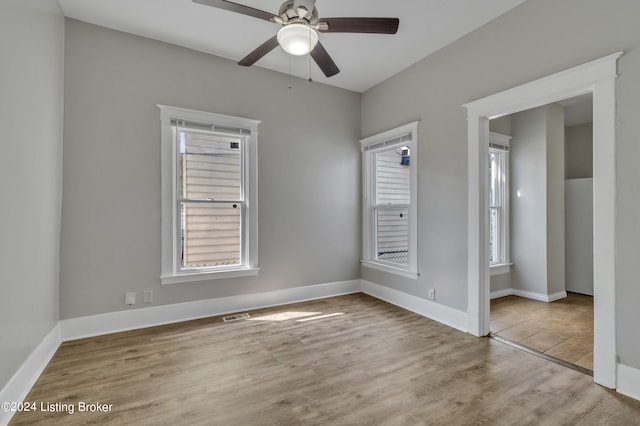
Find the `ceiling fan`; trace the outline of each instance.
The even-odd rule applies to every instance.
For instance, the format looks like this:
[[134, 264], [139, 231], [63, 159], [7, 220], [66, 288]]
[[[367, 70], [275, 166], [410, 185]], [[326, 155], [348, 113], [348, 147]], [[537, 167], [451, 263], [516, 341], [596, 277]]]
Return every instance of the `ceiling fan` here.
[[275, 23], [283, 26], [276, 35], [265, 42], [237, 63], [243, 66], [251, 66], [260, 59], [279, 45], [288, 53], [294, 55], [304, 55], [308, 52], [326, 76], [331, 77], [340, 71], [335, 63], [318, 39], [318, 32], [329, 33], [355, 33], [394, 34], [398, 31], [399, 18], [344, 18], [319, 18], [317, 9], [315, 7], [316, 0], [287, 0], [281, 5], [278, 15], [226, 0], [193, 0], [193, 2], [243, 14]]

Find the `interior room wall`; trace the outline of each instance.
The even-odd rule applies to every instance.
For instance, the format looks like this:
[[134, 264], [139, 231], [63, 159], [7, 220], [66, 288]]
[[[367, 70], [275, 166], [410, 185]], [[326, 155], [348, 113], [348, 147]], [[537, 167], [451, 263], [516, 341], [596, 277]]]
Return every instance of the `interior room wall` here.
[[510, 115], [499, 117], [500, 118], [491, 119], [489, 123], [490, 131], [501, 134], [511, 136], [512, 134], [512, 116]]
[[565, 130], [564, 107], [558, 104], [551, 104], [543, 107], [546, 113], [546, 196], [547, 200], [546, 213], [546, 237], [547, 269], [546, 294], [551, 295], [560, 293], [565, 291], [565, 185], [564, 179], [565, 173], [565, 144], [564, 140]]
[[[512, 136], [512, 115], [507, 115], [499, 118], [491, 119], [489, 123], [490, 131], [504, 135]], [[512, 288], [511, 275], [511, 271], [494, 275], [493, 272], [490, 278], [490, 291], [495, 292], [503, 290], [507, 290]]]
[[498, 274], [490, 276], [490, 292], [498, 292], [502, 290], [508, 290], [514, 288], [512, 287], [511, 272], [506, 273]]
[[[255, 67], [239, 67], [235, 62], [168, 44], [68, 19], [66, 23], [66, 87], [60, 301], [60, 319], [166, 304], [260, 292], [307, 285], [358, 279], [361, 238], [360, 152], [359, 148], [360, 94], [283, 75]], [[169, 285], [160, 285], [160, 114], [157, 103], [260, 120], [258, 146], [259, 168], [259, 240], [260, 268], [258, 276]], [[127, 291], [141, 292], [146, 289], [153, 290], [154, 304], [125, 307], [124, 296]]]
[[435, 288], [436, 302], [463, 311], [467, 310], [467, 119], [463, 104], [619, 51], [625, 52], [618, 62], [616, 150], [617, 159], [616, 250], [617, 350], [621, 363], [640, 369], [640, 347], [635, 324], [640, 323], [640, 311], [636, 308], [640, 295], [637, 274], [637, 248], [640, 235], [637, 219], [640, 215], [640, 199], [636, 196], [640, 182], [640, 170], [637, 166], [640, 150], [637, 138], [640, 131], [640, 34], [637, 30], [637, 18], [640, 14], [640, 2], [633, 0], [615, 0], [611, 2], [568, 0], [561, 2], [550, 0], [526, 1], [507, 13], [364, 93], [362, 99], [362, 136], [365, 137], [409, 121], [420, 119], [419, 136], [418, 210], [420, 215], [418, 235], [419, 280], [414, 281], [363, 268], [362, 278], [426, 299], [426, 288]]
[[566, 271], [566, 290], [582, 294], [593, 295], [594, 272], [593, 265], [593, 123], [584, 123], [565, 128], [565, 162], [566, 166], [565, 197], [565, 211]]
[[[584, 228], [592, 221], [590, 209], [589, 211], [580, 211], [579, 217], [574, 214], [566, 215], [565, 228], [570, 225], [572, 238], [571, 247], [567, 246], [568, 242], [565, 237], [565, 257], [566, 261], [565, 276], [566, 290], [587, 294], [593, 294], [593, 273], [592, 254], [589, 268], [586, 262], [592, 236], [591, 226]], [[565, 178], [574, 180], [592, 177], [593, 149], [593, 126], [591, 122], [565, 127], [564, 132], [565, 154]], [[512, 115], [509, 115], [490, 120], [490, 131], [508, 135], [512, 135]], [[490, 284], [491, 293], [512, 288], [511, 276], [508, 272], [500, 275], [491, 275]], [[572, 197], [576, 197], [587, 189], [588, 183], [577, 183], [571, 183], [570, 189], [577, 191]], [[580, 204], [576, 201], [572, 205], [585, 205], [584, 203]], [[565, 199], [569, 196], [565, 191]], [[587, 286], [591, 290], [586, 290]]]
[[510, 144], [511, 178], [511, 221], [511, 259], [514, 263], [512, 270], [512, 287], [518, 289], [543, 295], [547, 295], [548, 268], [547, 245], [547, 210], [548, 206], [547, 191], [547, 106], [513, 114], [513, 137]]
[[566, 179], [573, 179], [593, 177], [593, 123], [578, 124], [580, 125], [570, 126], [565, 128], [565, 145]]
[[0, 247], [0, 267], [3, 276], [0, 281], [0, 390], [4, 387], [27, 357], [58, 322], [58, 306], [59, 258], [62, 164], [63, 82], [64, 19], [56, 0], [3, 0], [0, 4], [0, 124], [2, 131], [2, 153], [0, 157], [0, 197], [2, 201], [0, 209], [0, 233], [2, 240]]
[[565, 281], [566, 291], [594, 296], [593, 232], [593, 178], [587, 178], [569, 179], [565, 180]]

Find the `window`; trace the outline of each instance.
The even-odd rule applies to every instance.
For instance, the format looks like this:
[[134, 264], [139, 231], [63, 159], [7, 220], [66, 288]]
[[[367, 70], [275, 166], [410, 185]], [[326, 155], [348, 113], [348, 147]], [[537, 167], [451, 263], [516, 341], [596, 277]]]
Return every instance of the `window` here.
[[417, 278], [417, 219], [416, 215], [417, 169], [414, 164], [417, 157], [417, 121], [395, 129], [361, 140], [361, 147], [363, 154], [363, 265], [415, 279]]
[[165, 284], [258, 274], [257, 247], [257, 121], [241, 118], [166, 106], [159, 106], [161, 111], [162, 145], [162, 261], [161, 282]]
[[490, 137], [490, 144], [488, 156], [489, 169], [489, 259], [492, 273], [499, 273], [508, 272], [508, 268], [499, 268], [500, 265], [509, 265], [509, 142], [511, 137], [491, 132]]

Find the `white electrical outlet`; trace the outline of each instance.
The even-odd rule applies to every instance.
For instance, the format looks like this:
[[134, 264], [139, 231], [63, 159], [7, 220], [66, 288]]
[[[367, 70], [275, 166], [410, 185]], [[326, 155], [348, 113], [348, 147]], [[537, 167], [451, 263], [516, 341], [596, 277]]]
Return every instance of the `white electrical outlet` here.
[[128, 305], [134, 305], [136, 302], [136, 293], [134, 292], [126, 292], [125, 299], [125, 304]]
[[152, 290], [145, 290], [143, 294], [143, 303], [152, 303], [153, 299], [153, 295]]
[[435, 289], [429, 289], [428, 292], [428, 299], [433, 300], [435, 300]]

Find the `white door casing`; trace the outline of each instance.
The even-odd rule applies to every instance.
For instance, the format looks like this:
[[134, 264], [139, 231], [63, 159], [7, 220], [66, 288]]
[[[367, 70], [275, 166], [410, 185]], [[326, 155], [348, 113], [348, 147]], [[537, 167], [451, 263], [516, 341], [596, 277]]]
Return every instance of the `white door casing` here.
[[468, 332], [477, 336], [486, 336], [489, 332], [490, 318], [490, 289], [488, 253], [488, 165], [486, 159], [489, 141], [489, 120], [588, 93], [593, 92], [593, 166], [594, 186], [593, 190], [594, 262], [594, 308], [594, 382], [610, 388], [616, 388], [615, 268], [615, 224], [616, 190], [615, 145], [615, 85], [617, 60], [624, 53], [618, 52], [613, 54], [466, 104], [468, 123], [468, 307], [467, 312]]

